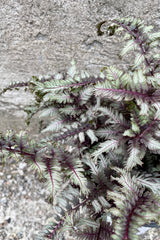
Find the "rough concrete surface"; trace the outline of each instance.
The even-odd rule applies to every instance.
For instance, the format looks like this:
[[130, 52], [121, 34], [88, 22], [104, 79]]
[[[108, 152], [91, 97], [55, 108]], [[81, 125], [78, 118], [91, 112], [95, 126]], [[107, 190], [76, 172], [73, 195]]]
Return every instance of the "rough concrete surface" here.
[[[116, 17], [134, 16], [143, 18], [146, 23], [154, 24], [158, 29], [160, 24], [159, 16], [160, 8], [160, 0], [122, 0], [118, 1], [112, 0], [0, 0], [0, 49], [1, 53], [0, 64], [0, 77], [1, 89], [12, 81], [25, 81], [34, 75], [45, 75], [52, 74], [59, 71], [66, 71], [68, 68], [72, 59], [76, 60], [79, 69], [87, 69], [92, 73], [98, 72], [105, 65], [116, 64], [120, 64], [117, 55], [119, 47], [121, 46], [115, 37], [108, 37], [104, 35], [101, 37], [97, 36], [96, 29], [96, 25], [99, 21], [112, 19]], [[31, 96], [17, 92], [9, 92], [0, 97], [0, 111], [1, 129], [5, 130], [14, 126], [17, 130], [24, 126], [22, 107], [31, 101]]]

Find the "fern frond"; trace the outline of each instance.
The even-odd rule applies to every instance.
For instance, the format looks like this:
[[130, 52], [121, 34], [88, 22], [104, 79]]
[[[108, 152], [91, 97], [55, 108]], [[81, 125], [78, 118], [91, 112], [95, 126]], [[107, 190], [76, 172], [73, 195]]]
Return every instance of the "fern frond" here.
[[149, 38], [150, 42], [157, 41], [155, 40], [160, 40], [160, 32], [155, 32], [157, 33], [153, 33], [149, 34]]
[[121, 52], [120, 55], [122, 57], [127, 53], [132, 50], [136, 50], [138, 46], [136, 45], [134, 40], [132, 38], [130, 41], [129, 39], [127, 43]]
[[[85, 225], [85, 229], [83, 229], [84, 225], [83, 225], [80, 227], [84, 230], [78, 229], [76, 230], [78, 231], [74, 231], [73, 235], [75, 236], [77, 240], [98, 240], [96, 239], [103, 240], [111, 240], [111, 237], [112, 229], [110, 225], [104, 221], [99, 222], [101, 223], [92, 222], [92, 226], [88, 227], [88, 229]], [[83, 219], [82, 218], [82, 223], [84, 224], [87, 222]]]
[[103, 164], [103, 160], [100, 161], [98, 165], [95, 164], [92, 159], [88, 158], [86, 159], [83, 160], [83, 161], [88, 167], [89, 165], [89, 171], [91, 175], [91, 178], [93, 182], [99, 185], [99, 188], [106, 186], [108, 181], [107, 180], [109, 176], [107, 176], [105, 175], [106, 167], [103, 168], [101, 164]]
[[103, 82], [104, 80], [104, 78], [103, 77], [99, 77], [89, 76], [91, 77], [86, 77], [82, 78], [76, 77], [73, 79], [70, 77], [65, 80], [59, 80], [61, 79], [55, 80], [57, 79], [48, 82], [42, 83], [38, 82], [34, 82], [36, 91], [39, 91], [45, 94], [50, 92], [50, 93], [54, 94], [56, 91], [57, 93], [61, 92], [66, 89], [73, 88], [78, 88], [89, 85], [90, 84], [94, 84], [98, 82]]
[[159, 141], [151, 136], [152, 135], [148, 135], [146, 139], [146, 137], [143, 138], [143, 142], [148, 149], [155, 152], [158, 151], [160, 151], [160, 141]]
[[118, 147], [119, 143], [119, 141], [114, 139], [110, 140], [108, 140], [104, 142], [99, 144], [99, 149], [93, 153], [92, 152], [92, 157], [94, 157], [95, 161], [102, 153], [106, 152], [105, 153], [110, 151], [113, 150]]
[[82, 91], [81, 89], [80, 96], [78, 99], [81, 103], [82, 104], [86, 104], [89, 99], [90, 99], [93, 94], [94, 90], [93, 87], [88, 87], [84, 88]]
[[71, 115], [73, 116], [80, 115], [82, 108], [81, 107], [73, 106], [67, 106], [63, 108], [59, 108], [59, 110], [60, 114]]
[[53, 217], [53, 222], [46, 226], [42, 231], [37, 237], [36, 240], [59, 239], [63, 238], [64, 236], [63, 226], [64, 226], [67, 219], [72, 213], [73, 212], [79, 211], [79, 208], [84, 205], [87, 201], [87, 198], [82, 197], [80, 194], [80, 193], [77, 188], [73, 188], [71, 185], [64, 189], [63, 190], [59, 196], [57, 196], [55, 209], [55, 213]]
[[95, 135], [94, 131], [92, 129], [88, 129], [86, 132], [86, 133], [90, 139], [91, 140], [91, 144], [93, 144], [93, 143], [98, 141], [98, 139]]
[[53, 197], [57, 191], [58, 190], [60, 189], [60, 185], [62, 182], [61, 169], [58, 163], [54, 157], [54, 153], [53, 151], [52, 155], [48, 155], [44, 154], [43, 156], [44, 170], [44, 176], [47, 180], [47, 186], [51, 191], [51, 197]]
[[117, 81], [119, 79], [124, 78], [124, 76], [125, 76], [123, 71], [118, 69], [114, 66], [108, 66], [110, 67], [105, 67], [102, 69], [105, 74], [104, 76], [107, 75], [107, 79]]
[[41, 148], [41, 146], [35, 143], [36, 142], [32, 140], [32, 141], [28, 139], [27, 135], [24, 135], [26, 134], [22, 132], [19, 134], [14, 134], [13, 132], [9, 132], [9, 134], [3, 135], [1, 133], [0, 140], [0, 146], [4, 149], [9, 153], [11, 153], [23, 156], [32, 168], [36, 169], [42, 178], [43, 172], [42, 174], [43, 168], [41, 162], [40, 152]]
[[141, 161], [144, 157], [146, 152], [146, 148], [139, 143], [139, 141], [135, 140], [130, 140], [129, 147], [129, 156], [126, 163], [126, 168], [127, 170], [131, 170], [133, 167], [137, 165], [137, 164], [142, 166], [143, 162]]
[[111, 209], [112, 214], [118, 216], [115, 227], [115, 232], [112, 236], [113, 239], [119, 240], [123, 239], [124, 240], [129, 240], [133, 238], [138, 239], [140, 238], [137, 235], [137, 229], [144, 224], [156, 219], [158, 214], [159, 205], [157, 203], [160, 199], [159, 197], [157, 197], [150, 192], [144, 190], [146, 189], [137, 185], [137, 181], [135, 178], [131, 178], [129, 174], [123, 172], [120, 178], [112, 178], [119, 182], [123, 187], [120, 192], [108, 192], [109, 199], [114, 199], [116, 206], [116, 211]]
[[0, 95], [1, 95], [8, 91], [8, 90], [12, 91], [13, 90], [19, 90], [20, 88], [24, 88], [25, 86], [25, 91], [29, 89], [33, 84], [33, 80], [36, 81], [38, 80], [39, 82], [43, 83], [47, 81], [51, 81], [49, 80], [54, 79], [54, 76], [46, 77], [42, 77], [36, 78], [38, 77], [33, 76], [31, 80], [27, 81], [23, 82], [25, 81], [19, 82], [20, 81], [14, 82], [13, 82], [8, 86], [4, 88], [0, 91]]
[[95, 95], [97, 96], [101, 96], [106, 98], [111, 99], [118, 101], [130, 101], [135, 98], [136, 100], [139, 99], [143, 99], [141, 100], [146, 101], [150, 99], [147, 92], [140, 92], [126, 89], [121, 87], [122, 88], [118, 89], [113, 86], [106, 86], [106, 84], [104, 85], [100, 85], [95, 87]]
[[[64, 121], [60, 119], [56, 119], [53, 121], [44, 129], [43, 130], [42, 132], [46, 132], [49, 131], [53, 132], [57, 132], [64, 127]], [[51, 110], [47, 111], [47, 113], [44, 113], [48, 115], [49, 112], [50, 115], [50, 111]], [[41, 116], [43, 116], [42, 114]]]
[[152, 174], [146, 174], [137, 176], [136, 177], [137, 184], [139, 184], [143, 186], [144, 186], [149, 189], [154, 193], [158, 195], [160, 195], [160, 175], [157, 175], [157, 178], [156, 176], [152, 176]]
[[97, 136], [102, 138], [102, 137], [106, 139], [111, 138], [119, 133], [119, 131], [114, 129], [113, 131], [112, 129], [108, 127], [109, 128], [99, 128], [99, 129], [95, 131], [95, 133]]
[[19, 88], [24, 87], [28, 87], [30, 83], [28, 81], [26, 82], [13, 82], [8, 86], [4, 88], [0, 91], [0, 95], [1, 95], [8, 91], [9, 89], [10, 91], [14, 89], [19, 90]]
[[45, 94], [45, 95], [43, 99], [45, 101], [53, 101], [51, 102], [55, 101], [59, 103], [64, 103], [64, 104], [68, 103], [72, 103], [73, 101], [73, 100], [70, 95], [64, 93], [58, 94], [49, 93]]
[[145, 58], [143, 54], [142, 53], [138, 53], [135, 58], [134, 62], [133, 69], [137, 68], [143, 61], [144, 63]]
[[78, 127], [76, 122], [76, 126], [72, 127], [70, 125], [69, 130], [65, 129], [64, 133], [54, 136], [53, 135], [53, 140], [57, 141], [67, 139], [65, 138], [69, 138], [75, 136], [73, 137], [77, 138], [79, 133], [84, 132], [85, 132], [90, 129], [92, 129], [92, 125], [87, 123], [82, 124], [79, 126]]
[[121, 125], [123, 127], [127, 127], [128, 125], [126, 120], [122, 114], [115, 110], [111, 108], [104, 107], [100, 107], [99, 109], [98, 107], [98, 111], [99, 111], [103, 113], [104, 116], [104, 114], [108, 116], [110, 119], [111, 121], [112, 119], [113, 123]]
[[84, 173], [83, 165], [80, 159], [79, 159], [75, 156], [72, 155], [72, 156], [68, 153], [64, 152], [59, 148], [60, 149], [59, 162], [61, 166], [62, 170], [63, 171], [65, 172], [65, 176], [70, 179], [71, 183], [74, 183], [75, 185], [79, 185], [80, 189], [81, 189], [82, 193], [86, 194], [88, 193], [87, 186], [87, 180], [85, 176], [85, 171]]

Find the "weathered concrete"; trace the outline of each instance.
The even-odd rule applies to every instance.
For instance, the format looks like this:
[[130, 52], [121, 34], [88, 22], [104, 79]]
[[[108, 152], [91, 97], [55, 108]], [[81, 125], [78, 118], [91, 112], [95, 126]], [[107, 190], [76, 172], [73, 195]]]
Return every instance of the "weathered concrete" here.
[[[119, 64], [117, 56], [119, 45], [116, 37], [97, 36], [96, 29], [96, 25], [99, 21], [117, 17], [132, 16], [140, 17], [144, 19], [146, 23], [150, 23], [155, 25], [158, 30], [160, 23], [159, 17], [160, 11], [160, 0], [122, 0], [118, 1], [112, 0], [24, 0], [0, 0], [0, 49], [1, 53], [0, 64], [0, 77], [1, 87], [5, 86], [12, 81], [24, 81], [28, 79], [33, 75], [45, 75], [68, 69], [71, 60], [75, 58], [79, 69], [86, 69], [94, 73], [99, 71], [103, 65]], [[30, 95], [23, 94], [18, 92], [9, 92], [0, 98], [0, 112], [1, 129], [13, 128], [20, 129], [24, 124], [22, 111], [22, 107], [31, 101]]]

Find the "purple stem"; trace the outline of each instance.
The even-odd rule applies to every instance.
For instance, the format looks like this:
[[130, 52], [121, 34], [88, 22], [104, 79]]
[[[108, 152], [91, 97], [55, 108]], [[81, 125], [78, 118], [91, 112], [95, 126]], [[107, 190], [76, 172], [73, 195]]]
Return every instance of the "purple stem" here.
[[[115, 20], [113, 22], [122, 27], [132, 35], [130, 36], [133, 36], [135, 41], [140, 48], [141, 52], [144, 56], [145, 62], [147, 67], [149, 68], [150, 66], [149, 60], [147, 59], [145, 55], [146, 53], [143, 47], [143, 41], [140, 40], [139, 35], [139, 34], [134, 33], [134, 32], [127, 27], [127, 26], [122, 23], [119, 22]], [[153, 70], [150, 70], [150, 74], [153, 76], [154, 75]]]

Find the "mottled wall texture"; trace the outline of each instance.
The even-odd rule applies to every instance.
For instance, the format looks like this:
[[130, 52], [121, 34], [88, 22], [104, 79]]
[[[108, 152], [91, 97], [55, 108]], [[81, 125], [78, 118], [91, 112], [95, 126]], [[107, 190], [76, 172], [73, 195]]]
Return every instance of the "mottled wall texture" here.
[[[147, 23], [154, 24], [157, 30], [160, 28], [160, 0], [69, 0], [0, 0], [0, 51], [1, 55], [0, 60], [0, 87], [3, 87], [12, 81], [26, 81], [33, 75], [45, 75], [52, 74], [59, 71], [63, 71], [67, 70], [72, 59], [76, 60], [79, 69], [87, 69], [92, 73], [96, 73], [105, 65], [114, 64], [118, 64], [118, 59], [117, 55], [120, 45], [115, 37], [110, 38], [105, 35], [101, 37], [97, 36], [96, 29], [96, 24], [101, 21], [119, 17], [133, 16], [142, 18]], [[24, 115], [22, 111], [23, 106], [31, 101], [31, 96], [20, 92], [9, 92], [0, 98], [0, 123], [1, 127], [0, 131], [9, 128], [13, 128], [20, 130], [24, 125]]]

